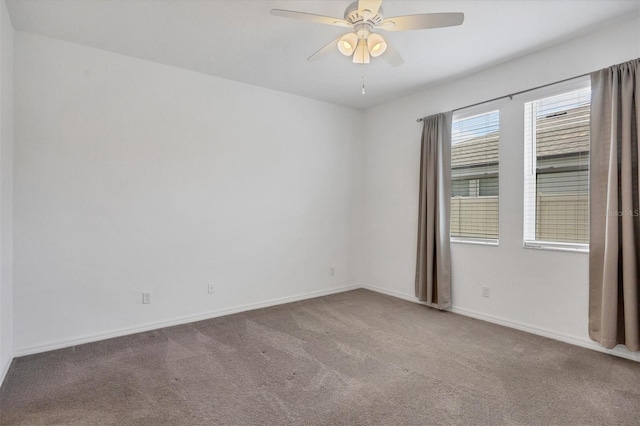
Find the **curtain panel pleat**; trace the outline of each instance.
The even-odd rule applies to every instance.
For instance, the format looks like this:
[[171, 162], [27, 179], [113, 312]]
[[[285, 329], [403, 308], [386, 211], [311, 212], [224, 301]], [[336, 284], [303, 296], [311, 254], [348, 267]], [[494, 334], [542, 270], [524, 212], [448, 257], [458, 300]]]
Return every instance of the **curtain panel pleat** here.
[[418, 239], [415, 287], [415, 294], [418, 299], [442, 310], [451, 305], [449, 212], [450, 206], [450, 176], [451, 164], [450, 156], [452, 112], [424, 117], [421, 145], [420, 170]]
[[591, 104], [590, 219], [589, 292], [589, 335], [608, 349], [624, 343], [631, 351], [640, 351], [640, 191], [638, 135], [640, 131], [640, 58], [595, 72], [591, 74], [592, 99]]

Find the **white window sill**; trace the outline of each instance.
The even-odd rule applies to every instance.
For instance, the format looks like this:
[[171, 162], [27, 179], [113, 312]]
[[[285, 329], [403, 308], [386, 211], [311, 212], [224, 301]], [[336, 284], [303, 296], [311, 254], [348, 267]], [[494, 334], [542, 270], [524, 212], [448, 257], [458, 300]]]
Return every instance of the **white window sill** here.
[[499, 240], [495, 239], [484, 239], [476, 238], [478, 239], [470, 238], [450, 238], [450, 243], [463, 244], [483, 245], [486, 246], [499, 246]]
[[558, 251], [584, 253], [589, 254], [589, 244], [567, 243], [548, 242], [542, 241], [525, 241], [523, 247], [528, 249]]

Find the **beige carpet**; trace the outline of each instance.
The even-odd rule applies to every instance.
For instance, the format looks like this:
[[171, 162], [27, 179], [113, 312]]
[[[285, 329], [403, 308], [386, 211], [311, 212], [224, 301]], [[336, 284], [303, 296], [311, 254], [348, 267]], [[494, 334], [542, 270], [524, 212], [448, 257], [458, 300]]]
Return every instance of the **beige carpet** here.
[[350, 292], [149, 332], [16, 359], [0, 392], [0, 424], [131, 425], [178, 425], [387, 424], [438, 425], [443, 424], [486, 425], [640, 425], [640, 363], [633, 362], [454, 314], [435, 311], [419, 305], [363, 290]]

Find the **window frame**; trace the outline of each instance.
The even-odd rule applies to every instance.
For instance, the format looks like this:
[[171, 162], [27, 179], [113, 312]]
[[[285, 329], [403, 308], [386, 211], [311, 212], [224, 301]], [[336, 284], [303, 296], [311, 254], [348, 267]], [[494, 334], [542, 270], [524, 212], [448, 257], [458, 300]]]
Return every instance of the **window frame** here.
[[[496, 175], [491, 175], [490, 178], [497, 178], [498, 182], [498, 238], [469, 237], [458, 237], [449, 235], [450, 243], [461, 244], [481, 245], [486, 246], [499, 246], [500, 238], [500, 183], [501, 127], [502, 114], [501, 107], [503, 100], [498, 100], [489, 102], [455, 111], [452, 116], [452, 133], [453, 131], [453, 122], [495, 112], [498, 112], [498, 171]], [[449, 201], [449, 220], [451, 217], [451, 202], [452, 194], [450, 194]], [[453, 179], [451, 179], [452, 167], [449, 172], [450, 173], [451, 191], [453, 188]], [[453, 147], [453, 134], [451, 138], [450, 155]]]
[[[536, 191], [528, 191], [529, 182], [533, 180], [533, 185], [537, 189], [537, 168], [535, 151], [535, 145], [531, 138], [536, 134], [527, 128], [527, 103], [534, 102], [546, 98], [584, 89], [590, 89], [591, 83], [589, 75], [580, 78], [565, 82], [555, 84], [528, 92], [518, 97], [518, 101], [522, 103], [524, 123], [524, 136], [523, 140], [524, 162], [523, 172], [524, 176], [523, 195], [523, 248], [528, 249], [559, 251], [583, 253], [589, 253], [589, 243], [577, 243], [536, 240]], [[590, 156], [589, 158], [589, 168], [587, 168], [587, 185], [589, 185]]]

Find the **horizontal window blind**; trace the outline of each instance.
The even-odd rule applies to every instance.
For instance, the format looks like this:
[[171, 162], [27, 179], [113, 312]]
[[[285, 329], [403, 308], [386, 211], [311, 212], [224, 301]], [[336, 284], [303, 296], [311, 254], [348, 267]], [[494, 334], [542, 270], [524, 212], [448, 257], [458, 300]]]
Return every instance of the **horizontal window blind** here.
[[571, 247], [583, 246], [589, 243], [589, 184], [588, 180], [589, 152], [590, 88], [585, 88], [525, 103], [525, 206], [524, 219], [525, 245], [535, 246], [542, 244]]
[[499, 161], [498, 157], [499, 147], [499, 111], [492, 111], [459, 119], [454, 116], [452, 127], [451, 166], [451, 187], [450, 234], [452, 239], [486, 241], [486, 242], [497, 241], [499, 232], [499, 178], [498, 171]]

